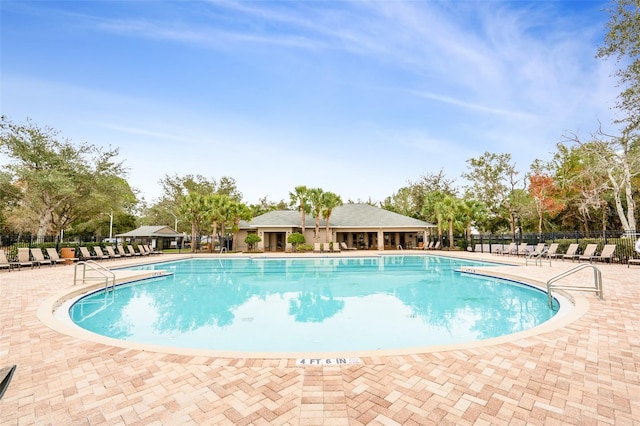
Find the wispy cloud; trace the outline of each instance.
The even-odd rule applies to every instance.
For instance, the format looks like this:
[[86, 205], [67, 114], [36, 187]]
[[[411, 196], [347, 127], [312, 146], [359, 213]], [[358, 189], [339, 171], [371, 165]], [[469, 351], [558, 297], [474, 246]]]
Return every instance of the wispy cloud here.
[[534, 117], [534, 115], [515, 111], [489, 107], [484, 105], [476, 104], [446, 96], [423, 92], [411, 92], [415, 95], [419, 97], [434, 100], [440, 102], [457, 106], [470, 110], [491, 114], [521, 119], [529, 119]]
[[118, 124], [108, 123], [104, 123], [96, 122], [95, 124], [100, 127], [106, 128], [112, 130], [133, 135], [144, 136], [161, 139], [182, 142], [188, 142], [188, 139], [174, 134], [161, 132], [139, 128], [123, 126]]

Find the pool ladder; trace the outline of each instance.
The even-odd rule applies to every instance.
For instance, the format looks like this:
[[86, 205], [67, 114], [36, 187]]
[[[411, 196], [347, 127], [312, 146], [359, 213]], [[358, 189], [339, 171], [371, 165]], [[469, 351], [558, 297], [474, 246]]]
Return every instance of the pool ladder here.
[[[92, 260], [85, 261], [81, 261], [76, 264], [74, 270], [74, 286], [80, 281], [83, 284], [90, 281], [105, 281], [105, 291], [109, 290], [110, 285], [112, 291], [115, 287], [115, 274], [110, 270]], [[81, 274], [79, 277], [78, 270], [81, 267]]]
[[[590, 264], [582, 263], [575, 267], [553, 277], [547, 281], [547, 291], [549, 307], [552, 308], [553, 299], [552, 294], [552, 289], [559, 290], [572, 290], [591, 291], [596, 293], [601, 301], [604, 297], [603, 292], [602, 275], [600, 271], [596, 266]], [[594, 273], [594, 286], [574, 286], [568, 285], [564, 286], [555, 284], [554, 283], [585, 268], [592, 268]]]

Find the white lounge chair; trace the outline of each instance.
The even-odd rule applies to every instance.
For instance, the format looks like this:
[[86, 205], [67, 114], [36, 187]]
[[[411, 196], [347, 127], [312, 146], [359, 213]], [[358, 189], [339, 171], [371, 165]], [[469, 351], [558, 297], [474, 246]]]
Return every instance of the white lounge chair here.
[[108, 260], [110, 256], [106, 254], [105, 255], [100, 246], [94, 246], [94, 250], [96, 254], [96, 258], [99, 260]]
[[111, 259], [116, 259], [122, 257], [122, 255], [118, 253], [115, 253], [115, 252], [112, 246], [105, 246], [107, 253]]
[[591, 243], [593, 244], [587, 244], [587, 245], [583, 254], [578, 256], [578, 260], [581, 261], [587, 261], [591, 262], [591, 258], [594, 256], [597, 249], [597, 244], [595, 243]]
[[8, 259], [4, 250], [0, 249], [0, 268], [6, 268], [10, 271], [14, 268], [18, 268], [20, 267], [18, 263], [17, 262], [13, 262]]
[[571, 259], [573, 263], [573, 260], [579, 257], [577, 253], [578, 247], [579, 249], [579, 244], [577, 243], [573, 243], [569, 245], [569, 246], [566, 253], [562, 255], [562, 259]]
[[340, 248], [343, 250], [358, 250], [354, 247], [348, 247], [345, 242], [340, 242]]
[[605, 261], [611, 263], [612, 263], [615, 250], [616, 250], [616, 244], [606, 244], [603, 248], [600, 255], [595, 255], [590, 257], [590, 263], [592, 260], [601, 261]]
[[90, 253], [88, 248], [84, 246], [80, 246], [82, 247], [79, 247], [81, 255], [80, 257], [82, 261], [91, 260], [98, 260], [98, 256], [97, 255], [93, 255]]
[[55, 264], [62, 263], [66, 263], [66, 259], [60, 257], [58, 253], [55, 248], [51, 247], [47, 248], [46, 247], [47, 254], [50, 260]]
[[30, 251], [31, 255], [34, 259], [34, 263], [38, 265], [39, 266], [44, 264], [48, 264], [49, 266], [53, 266], [53, 262], [50, 260], [45, 258], [40, 248], [31, 248]]
[[122, 256], [120, 257], [132, 257], [133, 255], [129, 252], [125, 251], [125, 250], [123, 246], [117, 246], [118, 253]]
[[37, 265], [35, 263], [30, 260], [30, 252], [29, 248], [18, 248], [17, 255], [17, 263], [21, 269], [22, 266], [28, 266], [32, 268]]

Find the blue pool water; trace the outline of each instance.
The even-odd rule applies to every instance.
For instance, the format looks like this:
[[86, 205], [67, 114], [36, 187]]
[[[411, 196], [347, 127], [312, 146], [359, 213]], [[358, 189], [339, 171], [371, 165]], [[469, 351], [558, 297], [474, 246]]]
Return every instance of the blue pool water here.
[[550, 319], [555, 313], [548, 307], [545, 293], [522, 284], [455, 272], [460, 266], [479, 265], [483, 263], [429, 256], [381, 256], [376, 258], [196, 259], [147, 265], [135, 269], [164, 270], [174, 273], [170, 276], [145, 280], [118, 287], [112, 292], [99, 291], [77, 301], [70, 308], [71, 318], [77, 325], [95, 333], [124, 340], [175, 347], [241, 351], [282, 352], [350, 351], [407, 348], [467, 342], [491, 338], [530, 329]]

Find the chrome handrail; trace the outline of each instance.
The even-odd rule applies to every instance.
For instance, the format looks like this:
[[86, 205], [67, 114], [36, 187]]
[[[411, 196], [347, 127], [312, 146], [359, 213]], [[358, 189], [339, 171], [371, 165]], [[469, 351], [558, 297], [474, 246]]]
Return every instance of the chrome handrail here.
[[[103, 278], [105, 282], [105, 291], [108, 291], [110, 280], [112, 291], [115, 287], [115, 274], [107, 268], [92, 260], [89, 260], [77, 262], [74, 268], [74, 285], [76, 285], [78, 281], [78, 267], [82, 266], [82, 271], [81, 282], [84, 283], [88, 281], [98, 280], [102, 282]], [[100, 276], [95, 276], [87, 275], [87, 266], [92, 271], [97, 273]]]
[[[551, 289], [590, 291], [595, 292], [598, 296], [600, 300], [604, 300], [603, 293], [602, 274], [596, 266], [590, 264], [582, 263], [575, 267], [553, 277], [547, 281], [547, 290], [549, 307], [552, 308], [553, 299]], [[594, 271], [594, 286], [573, 286], [569, 285], [565, 286], [555, 285], [551, 285], [555, 282], [586, 268], [592, 268]]]

